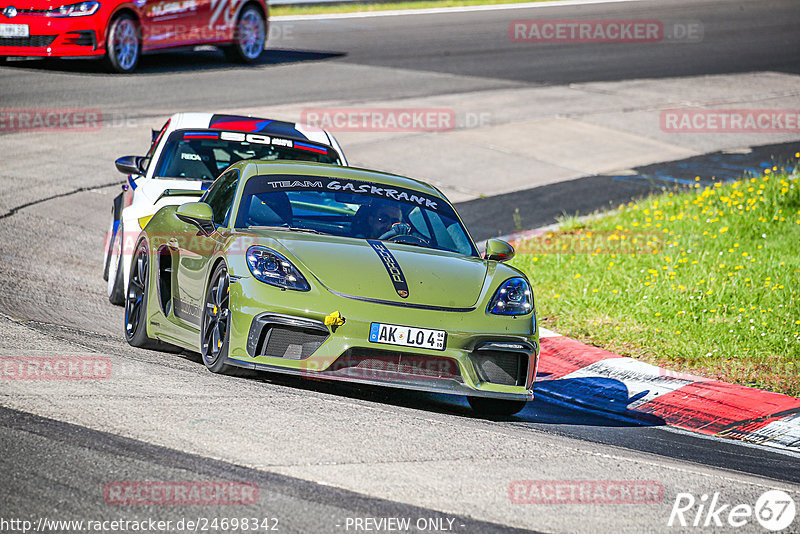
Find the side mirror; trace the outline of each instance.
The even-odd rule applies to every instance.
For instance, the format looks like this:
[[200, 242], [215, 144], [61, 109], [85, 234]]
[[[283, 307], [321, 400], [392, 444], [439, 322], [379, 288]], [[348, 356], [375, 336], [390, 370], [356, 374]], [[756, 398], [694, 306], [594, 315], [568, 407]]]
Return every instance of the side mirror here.
[[195, 225], [204, 234], [209, 235], [214, 232], [215, 228], [213, 221], [213, 211], [210, 205], [202, 202], [191, 202], [180, 205], [175, 212], [177, 217], [184, 222]]
[[138, 174], [143, 175], [145, 174], [144, 163], [145, 158], [138, 156], [123, 156], [116, 160], [115, 164], [118, 171], [124, 174]]
[[489, 239], [486, 244], [486, 249], [484, 257], [485, 259], [503, 262], [507, 261], [514, 257], [515, 252], [513, 247], [508, 243], [499, 239]]

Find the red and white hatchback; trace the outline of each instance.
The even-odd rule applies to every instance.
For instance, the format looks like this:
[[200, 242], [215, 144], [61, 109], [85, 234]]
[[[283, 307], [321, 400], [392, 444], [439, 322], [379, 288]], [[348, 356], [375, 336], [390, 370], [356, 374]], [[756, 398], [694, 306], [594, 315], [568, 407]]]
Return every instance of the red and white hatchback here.
[[255, 62], [263, 51], [267, 37], [268, 23], [268, 10], [265, 0], [90, 0], [73, 3], [65, 3], [73, 0], [0, 0], [0, 61], [10, 56], [69, 57], [103, 57], [112, 71], [126, 73], [134, 71], [142, 53], [168, 48], [210, 44], [220, 46], [234, 61]]

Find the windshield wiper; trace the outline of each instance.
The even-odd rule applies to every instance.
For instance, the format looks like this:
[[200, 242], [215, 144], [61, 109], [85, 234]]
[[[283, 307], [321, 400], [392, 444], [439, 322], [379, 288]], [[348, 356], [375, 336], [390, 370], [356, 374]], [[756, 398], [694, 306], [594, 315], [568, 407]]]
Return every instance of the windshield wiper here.
[[383, 241], [399, 244], [415, 246], [425, 248], [432, 249], [436, 249], [433, 247], [429, 244], [425, 244], [421, 242], [413, 241], [394, 240], [390, 239], [380, 240]]

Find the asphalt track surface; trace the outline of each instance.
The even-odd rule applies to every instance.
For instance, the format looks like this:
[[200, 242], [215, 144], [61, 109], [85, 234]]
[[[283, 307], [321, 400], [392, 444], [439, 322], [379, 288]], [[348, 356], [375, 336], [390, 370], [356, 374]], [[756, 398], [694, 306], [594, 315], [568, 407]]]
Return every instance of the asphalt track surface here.
[[[0, 271], [0, 347], [5, 355], [35, 350], [108, 354], [122, 377], [104, 389], [68, 389], [66, 396], [47, 388], [25, 390], [2, 384], [0, 419], [0, 517], [112, 518], [157, 516], [163, 520], [210, 513], [189, 507], [111, 508], [97, 489], [110, 480], [234, 480], [256, 483], [260, 492], [260, 504], [236, 510], [238, 515], [280, 516], [283, 532], [342, 532], [346, 517], [445, 517], [454, 519], [458, 532], [512, 531], [512, 527], [562, 531], [577, 529], [567, 516], [585, 514], [586, 520], [620, 531], [664, 530], [669, 505], [655, 514], [629, 508], [620, 513], [559, 507], [543, 508], [529, 524], [519, 517], [504, 519], [478, 505], [478, 495], [498, 490], [491, 483], [496, 455], [481, 456], [478, 437], [521, 467], [515, 478], [633, 478], [659, 473], [669, 502], [676, 491], [700, 491], [724, 480], [728, 489], [749, 484], [799, 490], [798, 456], [675, 431], [660, 426], [633, 424], [536, 401], [517, 417], [501, 420], [476, 418], [461, 398], [327, 384], [269, 376], [241, 379], [211, 376], [192, 354], [168, 355], [132, 349], [122, 341], [120, 310], [105, 303], [98, 253], [88, 263], [80, 250], [94, 249], [103, 232], [117, 177], [109, 176], [109, 185], [16, 202], [7, 197], [0, 225], [0, 250], [11, 266]], [[0, 69], [0, 107], [89, 106], [147, 116], [180, 109], [208, 109], [350, 98], [357, 100], [454, 93], [528, 84], [556, 84], [770, 70], [800, 74], [800, 6], [790, 0], [749, 2], [649, 2], [582, 6], [581, 18], [650, 18], [704, 21], [704, 38], [689, 55], [677, 44], [645, 47], [552, 45], [528, 50], [501, 37], [510, 19], [543, 17], [542, 10], [488, 11], [442, 15], [348, 19], [344, 23], [294, 22], [284, 48], [270, 50], [260, 66], [242, 68], [226, 63], [216, 52], [158, 54], [144, 59], [140, 75], [129, 77], [108, 76], [93, 62], [16, 62]], [[559, 212], [588, 211], [647, 192], [649, 185], [623, 191], [630, 184], [610, 176], [550, 186]], [[448, 460], [454, 495], [475, 499], [473, 512], [421, 483], [426, 476], [401, 475], [386, 466], [395, 462], [410, 473], [430, 468], [430, 479], [441, 475], [436, 454]], [[81, 166], [90, 149], [77, 154], [42, 154], [25, 163], [33, 176], [60, 166]], [[502, 212], [502, 198], [473, 200], [460, 208], [477, 223], [488, 214]], [[325, 471], [327, 464], [348, 466], [348, 460], [367, 469], [360, 473]], [[547, 8], [547, 18], [575, 18], [575, 8]], [[579, 450], [594, 467], [579, 470], [573, 452]], [[274, 426], [268, 431], [245, 430], [265, 418]], [[262, 462], [256, 451], [263, 447], [280, 451]], [[387, 480], [384, 485], [357, 481], [363, 474]], [[371, 67], [369, 77], [354, 77], [352, 67]], [[526, 451], [511, 452], [515, 443], [531, 445]], [[532, 205], [542, 190], [525, 192]], [[559, 213], [543, 213], [542, 224]], [[548, 469], [532, 469], [539, 462], [548, 462]], [[766, 153], [782, 152], [783, 147], [768, 147]], [[457, 487], [472, 484], [475, 494]]]
[[[252, 106], [256, 103], [310, 102], [334, 98], [379, 99], [458, 92], [522, 84], [548, 85], [641, 78], [659, 78], [769, 70], [795, 74], [800, 73], [800, 8], [791, 0], [728, 1], [683, 1], [667, 0], [564, 7], [331, 20], [273, 22], [275, 35], [260, 65], [243, 69], [226, 62], [218, 51], [198, 54], [165, 53], [144, 58], [139, 74], [133, 77], [107, 76], [98, 62], [80, 61], [12, 63], [0, 80], [0, 105], [13, 108], [43, 105], [110, 108], [134, 113], [158, 106], [168, 110]], [[611, 43], [588, 46], [577, 44], [522, 44], [510, 42], [507, 29], [512, 20], [536, 18], [563, 19], [651, 19], [680, 22], [700, 21], [703, 27], [702, 41], [689, 45], [666, 42], [635, 46]], [[388, 70], [358, 77], [342, 65], [372, 66]], [[436, 78], [424, 77], [424, 73], [438, 73]], [[308, 62], [307, 68], [290, 68]]]

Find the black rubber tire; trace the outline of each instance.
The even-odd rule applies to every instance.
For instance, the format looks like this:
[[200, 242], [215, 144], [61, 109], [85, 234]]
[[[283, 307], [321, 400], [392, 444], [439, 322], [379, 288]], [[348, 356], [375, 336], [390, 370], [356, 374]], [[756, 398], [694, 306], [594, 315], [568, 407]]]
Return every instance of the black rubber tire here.
[[[247, 64], [256, 62], [260, 58], [266, 44], [268, 29], [267, 21], [260, 9], [253, 4], [249, 4], [243, 8], [237, 19], [235, 31], [234, 43], [221, 47], [227, 58], [232, 62], [243, 63]], [[248, 48], [247, 43], [243, 43], [242, 37], [247, 34], [245, 24], [256, 19], [257, 18], [260, 22], [263, 33], [260, 50], [253, 50]]]
[[147, 306], [150, 281], [150, 257], [147, 243], [143, 240], [138, 243], [133, 258], [125, 304], [125, 336], [128, 343], [134, 347], [171, 352], [176, 352], [182, 350], [178, 347], [150, 338], [147, 334]]
[[113, 19], [109, 26], [106, 39], [106, 50], [105, 61], [107, 69], [113, 73], [127, 74], [133, 72], [138, 64], [141, 55], [142, 43], [140, 28], [137, 20], [131, 15], [127, 13], [123, 13]]
[[113, 221], [109, 233], [109, 239], [105, 257], [103, 272], [103, 280], [108, 282], [109, 274], [109, 268], [111, 260], [111, 254], [113, 246], [113, 242], [116, 234], [111, 235], [113, 231]]
[[120, 254], [116, 271], [116, 274], [112, 290], [109, 296], [110, 303], [117, 306], [124, 306], [126, 303], [126, 296], [124, 290], [124, 277], [123, 260], [124, 254]]
[[[113, 201], [111, 212], [112, 218], [111, 224], [109, 230], [109, 239], [106, 254], [106, 261], [104, 262], [103, 279], [108, 282], [111, 254], [116, 234], [114, 231], [114, 223], [120, 219], [119, 213], [122, 201], [123, 194], [119, 194]], [[121, 224], [121, 220], [117, 229], [118, 231]]]
[[224, 263], [220, 263], [214, 270], [207, 288], [201, 316], [200, 342], [201, 356], [204, 364], [209, 371], [219, 374], [241, 374], [238, 368], [225, 363], [229, 350], [230, 328], [229, 289], [229, 281], [227, 267]]
[[516, 414], [523, 410], [527, 405], [527, 401], [506, 400], [494, 399], [482, 397], [467, 397], [468, 401], [472, 409], [477, 413], [482, 415], [497, 416], [511, 416]]
[[[124, 228], [121, 222], [109, 246], [110, 247], [107, 263], [107, 270], [109, 271], [106, 275], [107, 282], [113, 282], [107, 290], [110, 303], [119, 306], [124, 306], [126, 302], [123, 262], [125, 256], [124, 251]], [[113, 253], [115, 241], [118, 236], [121, 240], [120, 245], [120, 250], [115, 271], [112, 275], [110, 271], [110, 265], [113, 260]], [[114, 276], [114, 280], [109, 280], [109, 276]]]

